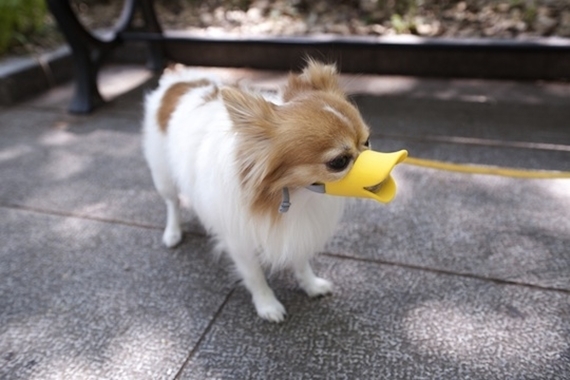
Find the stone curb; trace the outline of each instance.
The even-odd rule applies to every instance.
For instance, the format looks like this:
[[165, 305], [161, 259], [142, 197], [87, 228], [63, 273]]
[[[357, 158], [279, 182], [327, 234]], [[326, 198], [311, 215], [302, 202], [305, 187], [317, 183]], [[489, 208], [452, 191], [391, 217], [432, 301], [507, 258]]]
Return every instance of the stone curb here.
[[[167, 57], [186, 64], [200, 66], [243, 67], [276, 70], [289, 70], [301, 67], [305, 56], [309, 55], [339, 62], [343, 72], [355, 72], [391, 75], [435, 77], [526, 80], [570, 80], [570, 39], [558, 38], [539, 38], [526, 41], [519, 40], [455, 39], [429, 39], [405, 36], [378, 38], [326, 36], [273, 38], [210, 38], [174, 33], [166, 33], [171, 40], [163, 42]], [[68, 46], [63, 46], [53, 51], [36, 57], [8, 59], [0, 62], [0, 106], [12, 105], [31, 97], [73, 78], [73, 60]], [[111, 53], [108, 60], [117, 63], [144, 63], [146, 54], [146, 44], [140, 40], [149, 37], [138, 33], [125, 33], [127, 43]]]
[[[163, 41], [166, 56], [176, 61], [191, 65], [248, 67], [257, 69], [288, 70], [302, 67], [306, 55], [337, 62], [342, 72], [363, 73], [390, 75], [431, 77], [527, 80], [570, 80], [570, 39], [556, 38], [540, 38], [525, 40], [455, 39], [424, 38], [409, 36], [383, 37], [359, 37], [327, 36], [267, 38], [209, 37], [166, 32], [167, 40], [155, 35], [157, 41]], [[145, 36], [132, 34], [133, 40], [140, 40]]]
[[68, 46], [64, 45], [52, 51], [33, 57], [10, 58], [0, 61], [0, 105], [5, 106], [12, 105], [39, 94], [49, 89], [72, 79], [73, 75], [73, 64], [71, 52]]

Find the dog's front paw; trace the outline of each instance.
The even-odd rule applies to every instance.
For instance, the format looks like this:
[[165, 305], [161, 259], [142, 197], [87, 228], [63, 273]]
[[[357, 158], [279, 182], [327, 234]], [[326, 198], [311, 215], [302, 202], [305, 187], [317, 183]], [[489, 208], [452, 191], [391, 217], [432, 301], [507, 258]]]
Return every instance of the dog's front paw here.
[[286, 311], [285, 307], [276, 299], [274, 298], [255, 302], [255, 306], [258, 316], [270, 322], [279, 323], [285, 321]]
[[302, 284], [303, 289], [309, 297], [318, 297], [327, 295], [331, 294], [333, 290], [333, 286], [332, 282], [322, 278], [316, 277], [308, 283]]
[[182, 239], [182, 231], [179, 229], [166, 229], [164, 232], [162, 240], [165, 245], [169, 248], [173, 248], [174, 247], [180, 243]]

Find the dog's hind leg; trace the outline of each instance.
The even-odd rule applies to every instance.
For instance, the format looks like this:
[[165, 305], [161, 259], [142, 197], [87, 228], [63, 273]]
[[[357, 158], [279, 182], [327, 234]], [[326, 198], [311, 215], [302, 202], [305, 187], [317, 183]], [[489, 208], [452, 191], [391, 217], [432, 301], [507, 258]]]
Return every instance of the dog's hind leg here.
[[164, 231], [162, 240], [165, 245], [170, 248], [175, 246], [182, 240], [182, 236], [180, 210], [180, 202], [178, 196], [179, 191], [175, 183], [170, 174], [165, 157], [158, 154], [157, 149], [153, 150], [148, 149], [146, 152], [147, 161], [151, 170], [152, 177], [155, 187], [166, 203], [167, 213], [166, 227]]
[[174, 197], [170, 196], [166, 197], [163, 194], [167, 208], [167, 220], [165, 229], [163, 235], [163, 242], [167, 247], [171, 248], [175, 246], [181, 242], [182, 238], [182, 234], [180, 216], [180, 208], [178, 196]]
[[165, 201], [167, 210], [167, 215], [166, 226], [163, 235], [162, 241], [167, 247], [172, 248], [181, 242], [182, 236], [180, 210], [180, 202], [178, 196], [178, 189], [168, 174], [157, 171], [153, 171], [153, 180], [158, 191]]
[[163, 198], [165, 202], [167, 210], [166, 226], [163, 235], [162, 241], [167, 247], [172, 248], [181, 242], [182, 237], [180, 210], [180, 202], [178, 196], [178, 191], [172, 180], [169, 178], [155, 178], [163, 176], [157, 175], [153, 172], [153, 180], [158, 191]]

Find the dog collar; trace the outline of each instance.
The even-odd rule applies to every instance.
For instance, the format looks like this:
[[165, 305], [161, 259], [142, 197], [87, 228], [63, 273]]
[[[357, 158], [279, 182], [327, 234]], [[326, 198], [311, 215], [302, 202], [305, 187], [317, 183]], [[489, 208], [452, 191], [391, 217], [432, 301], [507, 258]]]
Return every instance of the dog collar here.
[[291, 205], [289, 191], [287, 187], [282, 188], [282, 201], [279, 208], [279, 213], [286, 213], [289, 209]]

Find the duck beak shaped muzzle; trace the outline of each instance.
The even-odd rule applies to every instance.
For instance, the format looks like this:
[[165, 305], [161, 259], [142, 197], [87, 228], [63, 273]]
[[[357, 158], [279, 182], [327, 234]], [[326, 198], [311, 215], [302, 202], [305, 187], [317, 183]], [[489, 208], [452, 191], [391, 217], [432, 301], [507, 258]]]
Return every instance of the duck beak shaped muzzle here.
[[396, 152], [384, 153], [368, 150], [361, 153], [357, 158], [352, 167], [345, 177], [338, 181], [324, 184], [324, 191], [326, 194], [351, 197], [370, 198], [383, 203], [388, 203], [395, 197], [396, 191], [396, 184], [390, 173], [395, 166], [405, 160], [408, 154], [407, 150], [403, 150]]

